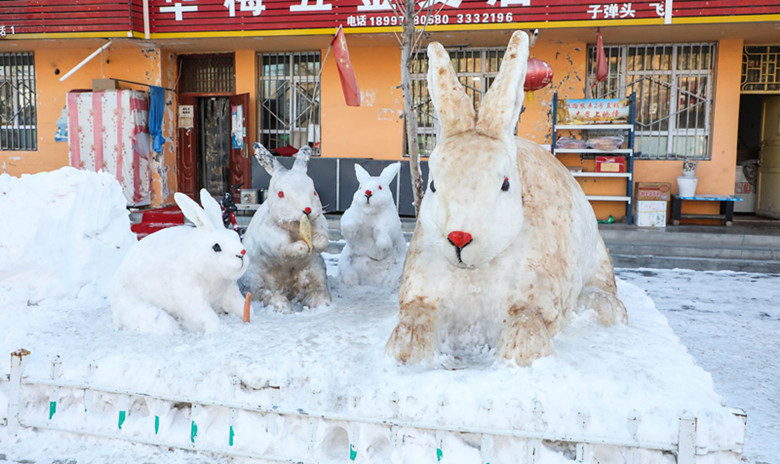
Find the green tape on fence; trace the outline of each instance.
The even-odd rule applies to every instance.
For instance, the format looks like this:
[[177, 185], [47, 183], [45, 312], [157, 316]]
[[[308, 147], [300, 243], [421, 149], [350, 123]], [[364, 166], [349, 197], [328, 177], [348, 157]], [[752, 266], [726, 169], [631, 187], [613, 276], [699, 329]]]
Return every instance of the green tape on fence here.
[[192, 421], [191, 426], [191, 442], [194, 443], [195, 441], [195, 437], [197, 436], [197, 432], [198, 428], [195, 422], [196, 421]]
[[51, 420], [53, 416], [56, 412], [56, 408], [57, 406], [56, 401], [50, 401], [49, 406], [49, 420]]
[[349, 456], [350, 460], [354, 461], [355, 460], [357, 456], [357, 452], [354, 448], [352, 444], [350, 442], [350, 451]]
[[160, 420], [159, 416], [155, 416], [155, 423], [154, 425], [155, 435], [157, 435], [159, 431], [160, 421]]
[[231, 448], [234, 444], [234, 438], [235, 434], [233, 426], [231, 425], [229, 429], [229, 446], [231, 446]]
[[119, 413], [118, 424], [118, 428], [121, 430], [124, 423], [126, 419], [126, 411], [122, 410], [120, 410]]
[[443, 453], [441, 448], [437, 448], [437, 452], [436, 450], [437, 456], [437, 461], [441, 461], [443, 456]]

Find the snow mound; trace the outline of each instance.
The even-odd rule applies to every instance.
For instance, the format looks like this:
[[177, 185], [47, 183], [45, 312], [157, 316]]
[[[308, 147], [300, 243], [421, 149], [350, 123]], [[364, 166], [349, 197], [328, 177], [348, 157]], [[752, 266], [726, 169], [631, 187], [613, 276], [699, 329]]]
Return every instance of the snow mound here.
[[[717, 453], [721, 463], [738, 462], [745, 426], [715, 391], [710, 374], [699, 367], [643, 290], [620, 280], [619, 295], [629, 309], [629, 326], [602, 327], [591, 312], [576, 316], [572, 324], [554, 338], [555, 355], [535, 361], [529, 368], [509, 368], [493, 362], [493, 353], [475, 354], [469, 362], [441, 356], [433, 367], [401, 367], [385, 355], [384, 345], [398, 318], [398, 297], [387, 290], [363, 287], [333, 288], [334, 303], [330, 309], [284, 315], [263, 310], [258, 303], [250, 325], [224, 315], [222, 332], [210, 334], [183, 333], [171, 336], [153, 336], [126, 331], [112, 332], [108, 307], [84, 308], [73, 301], [47, 302], [36, 308], [37, 318], [22, 317], [23, 308], [6, 311], [5, 320], [21, 320], [16, 329], [0, 337], [0, 354], [23, 346], [33, 353], [25, 359], [25, 375], [31, 378], [50, 378], [53, 359], [60, 359], [58, 380], [147, 393], [165, 398], [184, 398], [252, 405], [229, 421], [226, 410], [203, 406], [196, 412], [178, 400], [128, 405], [127, 436], [150, 434], [155, 415], [160, 418], [160, 428], [184, 447], [190, 446], [190, 422], [198, 422], [198, 443], [242, 453], [306, 456], [308, 439], [318, 443], [321, 462], [344, 462], [343, 455], [353, 444], [361, 462], [434, 462], [437, 445], [445, 455], [440, 462], [478, 462], [464, 456], [479, 456], [480, 438], [468, 433], [446, 435], [440, 441], [432, 430], [491, 430], [506, 434], [492, 443], [494, 462], [517, 462], [511, 434], [540, 437], [540, 462], [573, 462], [572, 450], [556, 448], [556, 437], [593, 437], [606, 443], [677, 443], [681, 417], [696, 417], [696, 449]], [[82, 390], [57, 392], [61, 405], [53, 422], [59, 427], [84, 427]], [[48, 410], [49, 396], [41, 392], [27, 401], [25, 414], [40, 417]], [[107, 430], [116, 430], [117, 403], [108, 399], [99, 404]], [[403, 447], [396, 447], [385, 423], [400, 424]], [[610, 457], [615, 449], [605, 446], [595, 449], [600, 462], [624, 462]], [[318, 417], [338, 418], [318, 427], [313, 438], [306, 424]], [[641, 462], [670, 462], [668, 453], [651, 453]], [[35, 449], [16, 443], [19, 457], [35, 455]], [[230, 423], [235, 433], [233, 445], [228, 449], [226, 432]], [[336, 256], [327, 255], [330, 271], [335, 271]], [[77, 405], [70, 416], [64, 406], [69, 403]]]
[[126, 201], [119, 183], [110, 174], [81, 171], [67, 166], [59, 170], [15, 177], [0, 173], [0, 215], [3, 219], [0, 228], [0, 299], [16, 298], [34, 305], [46, 299], [105, 297], [113, 274], [126, 251], [137, 240], [131, 231]]

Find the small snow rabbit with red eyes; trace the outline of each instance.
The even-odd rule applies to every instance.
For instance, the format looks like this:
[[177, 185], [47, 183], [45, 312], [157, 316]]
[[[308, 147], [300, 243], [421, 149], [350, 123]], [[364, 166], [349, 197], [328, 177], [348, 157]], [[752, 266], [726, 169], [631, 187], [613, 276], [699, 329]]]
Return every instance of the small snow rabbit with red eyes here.
[[321, 254], [328, 246], [328, 225], [312, 180], [306, 173], [312, 150], [307, 145], [296, 152], [294, 165], [288, 170], [266, 149], [259, 143], [254, 143], [255, 155], [261, 165], [271, 176], [267, 198], [254, 215], [247, 229], [244, 240], [251, 265], [240, 281], [242, 290], [250, 292], [266, 306], [278, 312], [289, 313], [293, 311], [293, 302], [311, 308], [327, 306], [332, 302], [327, 283], [326, 266]]
[[163, 229], [144, 238], [130, 249], [114, 276], [110, 292], [110, 302], [115, 326], [138, 331], [167, 334], [180, 331], [180, 324], [193, 331], [213, 332], [219, 329], [220, 322], [216, 312], [223, 312], [241, 317], [243, 313], [244, 299], [236, 282], [247, 268], [248, 262], [245, 249], [236, 232], [225, 228], [223, 224], [220, 206], [207, 190], [202, 189], [200, 193], [202, 208], [185, 194], [176, 192], [173, 197], [183, 213], [195, 226], [180, 226]]
[[340, 224], [342, 234], [346, 242], [339, 259], [338, 268], [340, 282], [349, 285], [371, 285], [397, 288], [401, 273], [406, 247], [399, 216], [389, 186], [400, 170], [400, 162], [395, 162], [384, 168], [379, 176], [372, 176], [359, 164], [354, 165], [359, 187], [355, 193], [351, 205], [342, 216]]
[[440, 126], [440, 133], [429, 161], [429, 186], [421, 205], [418, 221], [406, 258], [400, 292], [400, 319], [386, 346], [387, 353], [403, 363], [430, 362], [439, 352], [471, 354], [489, 352], [511, 364], [526, 365], [553, 352], [552, 337], [565, 325], [576, 308], [592, 308], [604, 325], [627, 321], [625, 306], [617, 297], [611, 259], [599, 234], [593, 210], [577, 182], [555, 156], [537, 144], [513, 136], [524, 99], [523, 87], [529, 54], [527, 33], [516, 31], [511, 38], [499, 72], [476, 112], [452, 68], [449, 53], [437, 42], [428, 46], [428, 87]]

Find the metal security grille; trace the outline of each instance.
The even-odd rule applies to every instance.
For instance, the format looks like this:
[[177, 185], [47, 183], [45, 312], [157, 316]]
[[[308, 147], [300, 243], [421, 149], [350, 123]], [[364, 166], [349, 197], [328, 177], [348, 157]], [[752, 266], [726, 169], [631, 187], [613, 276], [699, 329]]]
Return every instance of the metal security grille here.
[[315, 155], [320, 154], [320, 97], [319, 93], [321, 60], [319, 52], [302, 53], [265, 54], [258, 57], [260, 70], [258, 113], [260, 117], [259, 132], [258, 137], [262, 144], [271, 151], [288, 146], [299, 148], [307, 144], [311, 146]]
[[[608, 77], [592, 89], [593, 98], [617, 98], [636, 93], [636, 118], [635, 149], [640, 159], [710, 159], [710, 135], [712, 118], [713, 70], [715, 61], [716, 43], [691, 43], [687, 44], [660, 44], [615, 46], [605, 47], [609, 71]], [[588, 90], [595, 79], [596, 46], [588, 46]]]
[[[494, 80], [499, 69], [505, 48], [487, 48], [485, 49], [475, 49], [453, 50], [449, 51], [453, 66], [460, 81], [477, 109], [485, 93]], [[428, 62], [425, 53], [417, 53], [413, 62], [411, 72], [413, 100], [417, 114], [419, 151], [422, 156], [428, 156], [435, 146], [438, 123], [434, 115], [434, 111], [427, 87], [427, 80]]]
[[200, 54], [198, 55], [185, 55], [180, 57], [181, 81], [179, 91], [186, 93], [212, 93], [233, 94], [235, 87], [235, 67], [233, 54]]
[[36, 80], [33, 53], [0, 53], [0, 150], [37, 150]]
[[765, 45], [761, 46], [745, 46], [743, 53], [741, 85], [740, 88], [742, 93], [780, 93], [780, 45]]

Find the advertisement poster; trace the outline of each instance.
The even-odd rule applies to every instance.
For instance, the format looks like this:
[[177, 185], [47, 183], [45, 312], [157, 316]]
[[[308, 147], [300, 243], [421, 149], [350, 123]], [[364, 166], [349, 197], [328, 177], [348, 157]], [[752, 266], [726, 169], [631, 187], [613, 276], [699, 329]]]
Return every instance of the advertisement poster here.
[[245, 129], [243, 125], [243, 105], [233, 105], [231, 113], [231, 129], [232, 149], [243, 149], [244, 141], [243, 143]]
[[558, 124], [593, 124], [626, 123], [629, 121], [629, 111], [630, 101], [627, 99], [570, 99], [566, 100], [559, 100], [557, 111]]

